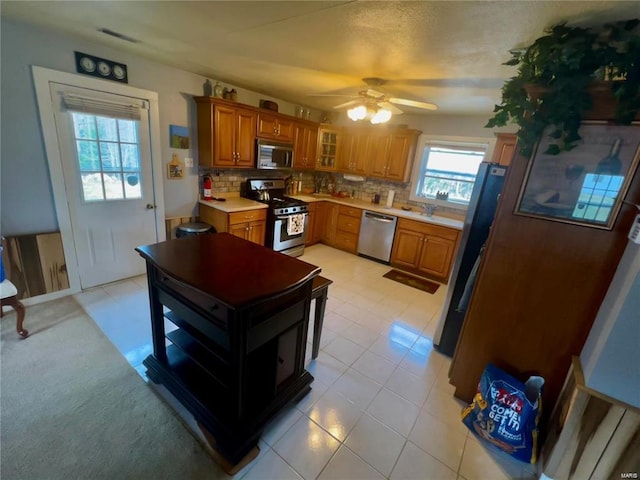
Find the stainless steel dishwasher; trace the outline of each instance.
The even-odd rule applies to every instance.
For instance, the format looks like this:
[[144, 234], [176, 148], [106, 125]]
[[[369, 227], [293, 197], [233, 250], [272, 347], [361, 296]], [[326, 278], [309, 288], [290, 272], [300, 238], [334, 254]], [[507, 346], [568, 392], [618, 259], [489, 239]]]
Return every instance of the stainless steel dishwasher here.
[[384, 262], [389, 263], [397, 221], [397, 217], [370, 211], [363, 210], [358, 245], [358, 254]]

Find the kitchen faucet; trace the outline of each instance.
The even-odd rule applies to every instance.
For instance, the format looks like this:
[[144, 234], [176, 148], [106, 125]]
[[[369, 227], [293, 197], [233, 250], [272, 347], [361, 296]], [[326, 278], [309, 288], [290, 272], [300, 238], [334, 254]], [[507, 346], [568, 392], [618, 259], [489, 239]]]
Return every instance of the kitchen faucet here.
[[427, 217], [431, 217], [433, 214], [437, 206], [433, 204], [431, 204], [423, 203], [422, 206], [425, 212], [424, 213]]

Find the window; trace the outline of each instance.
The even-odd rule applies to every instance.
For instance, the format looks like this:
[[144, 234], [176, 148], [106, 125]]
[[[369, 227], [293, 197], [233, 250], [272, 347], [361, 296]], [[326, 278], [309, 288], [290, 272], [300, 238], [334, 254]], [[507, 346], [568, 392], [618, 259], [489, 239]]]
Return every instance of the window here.
[[573, 212], [573, 217], [598, 222], [606, 223], [608, 220], [624, 181], [624, 176], [618, 175], [592, 174], [586, 174], [579, 196], [578, 201]]
[[138, 143], [138, 121], [72, 112], [76, 148], [83, 193], [83, 201], [90, 202], [108, 200], [137, 199], [142, 198], [141, 185], [141, 167]]
[[464, 209], [469, 203], [478, 169], [481, 162], [485, 159], [488, 143], [449, 142], [440, 142], [433, 140], [428, 140], [423, 143], [418, 169], [414, 171], [414, 177], [413, 188], [410, 197], [413, 201], [435, 203]]

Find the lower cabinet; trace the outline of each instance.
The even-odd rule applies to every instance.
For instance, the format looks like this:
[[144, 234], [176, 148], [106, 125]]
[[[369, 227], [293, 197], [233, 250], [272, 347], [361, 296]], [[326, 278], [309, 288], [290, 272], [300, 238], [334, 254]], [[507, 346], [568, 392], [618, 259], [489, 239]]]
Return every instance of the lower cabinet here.
[[419, 274], [426, 274], [446, 283], [450, 274], [453, 258], [459, 239], [459, 234], [457, 230], [400, 218], [398, 222], [391, 257], [392, 266], [410, 271]]
[[318, 243], [322, 241], [324, 235], [326, 218], [327, 206], [327, 202], [313, 202], [308, 204], [308, 224], [305, 245], [309, 246]]
[[358, 208], [351, 207], [340, 205], [338, 211], [336, 226], [336, 230], [334, 247], [353, 253], [357, 253], [357, 246], [360, 229], [362, 210]]
[[322, 242], [330, 246], [335, 246], [337, 227], [339, 205], [331, 203], [327, 203], [325, 209], [324, 227], [322, 237]]
[[228, 213], [222, 211], [205, 205], [200, 204], [200, 212], [199, 216], [200, 220], [213, 226], [217, 232], [228, 232], [235, 236], [245, 239], [264, 246], [266, 229], [266, 221], [267, 209], [260, 209]]

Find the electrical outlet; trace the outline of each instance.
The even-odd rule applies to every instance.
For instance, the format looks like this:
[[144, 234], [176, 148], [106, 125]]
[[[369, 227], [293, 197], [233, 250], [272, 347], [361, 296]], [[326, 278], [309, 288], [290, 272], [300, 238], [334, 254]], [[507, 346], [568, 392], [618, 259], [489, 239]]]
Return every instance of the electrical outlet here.
[[187, 157], [184, 158], [185, 167], [193, 167], [193, 158]]

